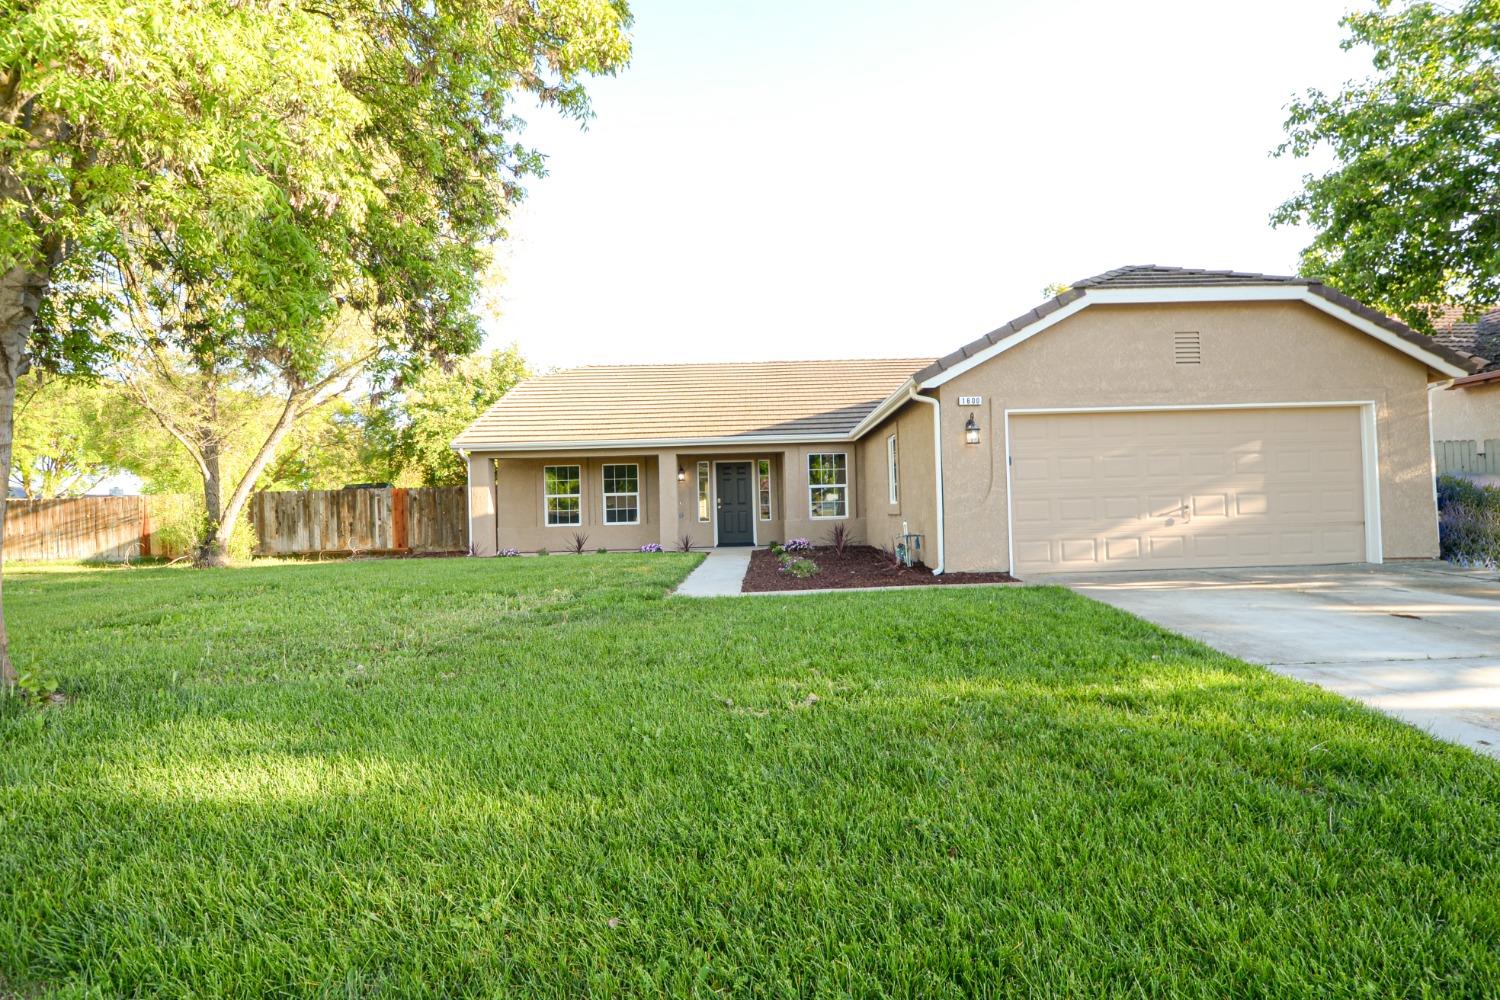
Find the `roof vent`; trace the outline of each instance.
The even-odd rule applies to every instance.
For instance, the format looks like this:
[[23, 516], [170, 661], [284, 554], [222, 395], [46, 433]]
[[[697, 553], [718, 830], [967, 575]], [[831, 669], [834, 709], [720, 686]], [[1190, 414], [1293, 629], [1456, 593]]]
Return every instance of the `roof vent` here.
[[1201, 351], [1200, 332], [1193, 332], [1177, 332], [1174, 336], [1174, 362], [1179, 365], [1201, 365]]

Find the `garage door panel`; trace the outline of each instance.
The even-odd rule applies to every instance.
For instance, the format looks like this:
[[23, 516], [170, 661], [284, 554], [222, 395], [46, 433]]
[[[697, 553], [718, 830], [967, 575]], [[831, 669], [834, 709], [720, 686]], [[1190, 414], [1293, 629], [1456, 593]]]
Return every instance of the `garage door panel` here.
[[1017, 572], [1345, 562], [1364, 560], [1363, 464], [1359, 412], [1355, 406], [1322, 408], [1155, 411], [1012, 416], [1011, 425], [1014, 550]]

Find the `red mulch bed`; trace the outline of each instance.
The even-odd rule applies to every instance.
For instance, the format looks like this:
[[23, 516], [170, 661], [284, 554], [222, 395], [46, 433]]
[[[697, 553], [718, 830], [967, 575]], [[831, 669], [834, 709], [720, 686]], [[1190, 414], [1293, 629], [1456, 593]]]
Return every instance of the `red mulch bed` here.
[[820, 571], [810, 577], [800, 578], [781, 571], [779, 560], [769, 549], [758, 549], [752, 553], [750, 565], [742, 585], [742, 592], [746, 593], [875, 587], [928, 586], [985, 583], [1017, 583], [1016, 578], [1004, 572], [950, 573], [935, 577], [926, 566], [906, 567], [892, 564], [882, 552], [870, 546], [851, 546], [841, 556], [829, 547], [818, 547], [807, 553], [799, 553], [817, 564]]

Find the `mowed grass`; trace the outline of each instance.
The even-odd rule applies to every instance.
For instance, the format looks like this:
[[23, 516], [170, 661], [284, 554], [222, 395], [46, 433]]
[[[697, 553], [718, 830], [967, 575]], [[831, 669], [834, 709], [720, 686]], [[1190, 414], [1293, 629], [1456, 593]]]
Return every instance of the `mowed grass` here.
[[1500, 992], [1500, 767], [1317, 690], [1284, 680], [1059, 589], [970, 589], [691, 601], [664, 596], [697, 557], [619, 554], [541, 559], [377, 561], [222, 570], [84, 569], [8, 571], [5, 591], [17, 657], [54, 670], [72, 700], [61, 708], [0, 710], [0, 989], [27, 995], [266, 996], [1493, 996]]

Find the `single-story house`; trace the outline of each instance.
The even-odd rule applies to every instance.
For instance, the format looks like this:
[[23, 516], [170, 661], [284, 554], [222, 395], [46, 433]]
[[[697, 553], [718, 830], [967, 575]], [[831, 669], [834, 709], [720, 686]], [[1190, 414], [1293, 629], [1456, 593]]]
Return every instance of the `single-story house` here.
[[1427, 387], [1436, 381], [1470, 375], [1481, 363], [1314, 281], [1293, 277], [1133, 265], [1094, 276], [954, 352], [938, 358], [586, 367], [544, 375], [518, 385], [453, 442], [468, 461], [471, 543], [474, 554], [567, 547], [573, 533], [588, 534], [590, 548], [756, 545], [801, 535], [820, 543], [841, 523], [855, 539], [888, 546], [900, 535], [921, 535], [923, 561], [935, 571], [1010, 570], [1022, 576], [1046, 572], [1363, 562], [1436, 556], [1438, 548]]
[[1434, 319], [1433, 339], [1459, 353], [1477, 356], [1485, 361], [1479, 371], [1467, 376], [1437, 383], [1430, 389], [1433, 438], [1439, 442], [1472, 442], [1483, 452], [1487, 441], [1500, 441], [1500, 309], [1486, 309], [1477, 314], [1456, 307], [1443, 310]]

